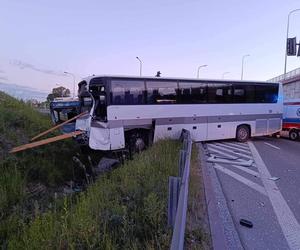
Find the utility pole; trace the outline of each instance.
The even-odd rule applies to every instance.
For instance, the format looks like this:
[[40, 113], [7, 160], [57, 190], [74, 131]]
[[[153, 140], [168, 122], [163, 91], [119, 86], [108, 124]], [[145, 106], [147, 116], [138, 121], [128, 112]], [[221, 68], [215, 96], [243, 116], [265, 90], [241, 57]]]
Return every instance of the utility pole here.
[[243, 80], [244, 68], [244, 59], [249, 56], [250, 56], [248, 53], [246, 56], [245, 54], [242, 58], [242, 63], [241, 76], [241, 80]]
[[225, 75], [231, 73], [229, 72], [224, 72], [222, 75], [222, 79], [224, 79]]
[[64, 74], [71, 75], [73, 78], [73, 100], [75, 97], [75, 75], [71, 73], [65, 71]]
[[199, 67], [198, 65], [197, 74], [197, 78], [199, 78], [199, 73], [200, 69], [208, 66], [209, 65], [200, 65]]
[[289, 32], [289, 26], [290, 18], [291, 14], [295, 12], [300, 11], [300, 9], [295, 9], [291, 11], [290, 11], [288, 15], [287, 24], [287, 32], [286, 36], [285, 49], [285, 57], [284, 72], [284, 78], [285, 78], [287, 67], [287, 43]]
[[139, 61], [140, 65], [139, 72], [140, 70], [140, 76], [142, 76], [142, 61], [141, 60], [137, 55], [136, 59]]

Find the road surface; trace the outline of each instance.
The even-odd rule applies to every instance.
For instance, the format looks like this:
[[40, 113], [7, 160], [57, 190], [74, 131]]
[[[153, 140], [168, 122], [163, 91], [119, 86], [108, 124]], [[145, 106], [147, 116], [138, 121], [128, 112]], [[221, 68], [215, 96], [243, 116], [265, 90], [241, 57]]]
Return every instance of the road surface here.
[[[291, 141], [287, 139], [279, 138], [263, 137], [254, 139], [248, 143], [238, 143], [234, 141], [218, 141], [205, 143], [208, 154], [207, 159], [215, 169], [223, 191], [228, 207], [242, 244], [245, 249], [300, 249], [300, 193], [299, 189], [300, 183], [300, 141]], [[245, 219], [253, 222], [253, 228], [248, 228], [240, 225], [240, 219]]]

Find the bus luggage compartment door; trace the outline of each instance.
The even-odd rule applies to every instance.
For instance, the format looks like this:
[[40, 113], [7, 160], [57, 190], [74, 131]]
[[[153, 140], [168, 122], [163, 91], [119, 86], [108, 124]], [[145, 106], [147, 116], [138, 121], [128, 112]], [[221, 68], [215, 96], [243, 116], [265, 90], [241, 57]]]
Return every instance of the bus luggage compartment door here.
[[111, 150], [115, 150], [124, 148], [125, 147], [125, 143], [124, 128], [122, 127], [118, 127], [120, 128], [113, 128], [109, 129], [110, 133], [110, 136]]

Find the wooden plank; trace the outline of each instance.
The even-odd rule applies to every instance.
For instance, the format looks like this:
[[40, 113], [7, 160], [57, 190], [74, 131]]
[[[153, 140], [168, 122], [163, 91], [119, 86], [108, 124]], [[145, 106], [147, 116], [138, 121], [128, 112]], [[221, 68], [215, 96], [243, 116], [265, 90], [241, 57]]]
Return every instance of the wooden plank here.
[[66, 124], [84, 115], [88, 113], [88, 111], [86, 111], [82, 113], [64, 122], [41, 133], [31, 139], [31, 141], [33, 141], [40, 137], [49, 133]]
[[79, 135], [83, 133], [83, 131], [77, 131], [57, 136], [50, 138], [44, 139], [39, 141], [26, 144], [13, 148], [10, 152], [10, 153], [14, 153], [22, 151], [28, 149], [36, 147], [54, 142], [61, 140], [68, 139], [66, 138], [71, 138], [71, 137]]

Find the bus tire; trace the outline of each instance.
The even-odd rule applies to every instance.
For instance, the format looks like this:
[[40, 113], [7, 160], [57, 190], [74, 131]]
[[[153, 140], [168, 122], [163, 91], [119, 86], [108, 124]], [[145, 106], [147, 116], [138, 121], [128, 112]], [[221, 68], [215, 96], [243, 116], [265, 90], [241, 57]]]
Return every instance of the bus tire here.
[[130, 157], [135, 153], [139, 153], [145, 149], [147, 145], [148, 138], [147, 137], [148, 133], [141, 129], [133, 129], [135, 130], [128, 131], [125, 136], [125, 140], [127, 143], [127, 147], [129, 151]]
[[297, 140], [299, 137], [299, 132], [297, 130], [293, 129], [289, 132], [289, 138], [292, 140]]
[[236, 140], [239, 142], [246, 142], [250, 137], [250, 130], [248, 126], [245, 125], [241, 125], [237, 127], [236, 134]]

